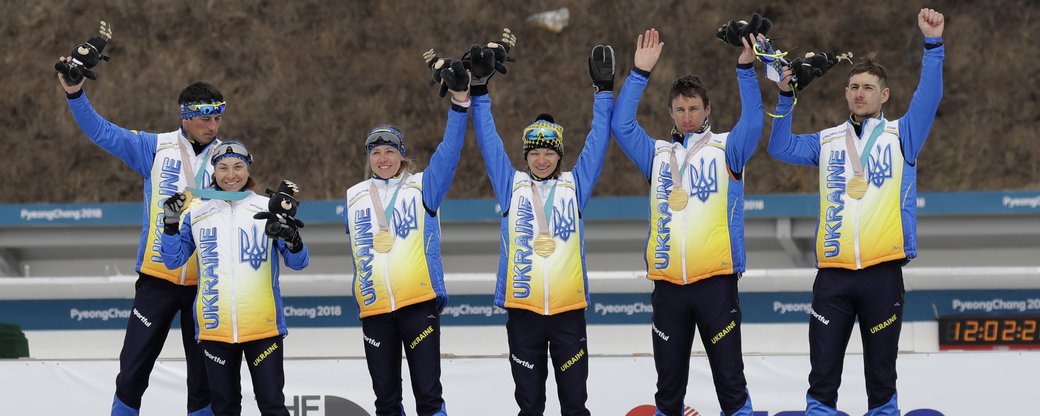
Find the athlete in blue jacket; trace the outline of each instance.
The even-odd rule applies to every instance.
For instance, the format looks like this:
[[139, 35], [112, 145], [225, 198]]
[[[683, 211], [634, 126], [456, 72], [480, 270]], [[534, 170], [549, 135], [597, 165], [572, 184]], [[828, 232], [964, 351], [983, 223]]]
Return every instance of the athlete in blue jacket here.
[[139, 277], [135, 285], [135, 296], [120, 356], [120, 366], [112, 408], [112, 415], [138, 415], [143, 394], [148, 385], [149, 375], [161, 351], [175, 315], [180, 312], [181, 335], [187, 364], [187, 414], [192, 415], [210, 415], [210, 393], [201, 351], [194, 340], [192, 310], [197, 286], [198, 270], [194, 261], [181, 268], [169, 269], [164, 265], [159, 250], [162, 231], [163, 202], [170, 196], [190, 186], [204, 187], [209, 185], [213, 171], [209, 153], [219, 141], [216, 137], [226, 106], [223, 96], [214, 86], [201, 82], [189, 85], [179, 94], [180, 112], [180, 127], [168, 133], [151, 133], [125, 129], [105, 120], [93, 109], [80, 84], [68, 87], [59, 73], [59, 83], [66, 92], [70, 110], [80, 128], [95, 144], [121, 160], [134, 171], [145, 178], [142, 226], [136, 266]]
[[514, 169], [495, 126], [486, 84], [473, 85], [474, 123], [478, 141], [498, 203], [503, 213], [501, 254], [495, 298], [496, 305], [508, 311], [507, 331], [510, 363], [515, 384], [515, 397], [522, 416], [544, 414], [548, 351], [551, 357], [563, 415], [590, 415], [585, 405], [587, 399], [588, 355], [584, 312], [588, 305], [587, 269], [585, 263], [582, 215], [601, 172], [610, 137], [610, 120], [613, 107], [613, 49], [602, 45], [595, 48], [590, 63], [595, 89], [592, 126], [573, 170], [562, 172], [563, 128], [545, 113], [524, 130], [522, 138], [527, 168], [521, 171]]
[[[403, 415], [401, 375], [401, 353], [403, 344], [416, 401], [416, 411], [419, 416], [446, 416], [446, 408], [442, 395], [440, 356], [440, 314], [447, 300], [440, 254], [440, 228], [438, 210], [451, 185], [463, 145], [470, 100], [468, 90], [452, 92], [452, 100], [443, 137], [424, 171], [414, 173], [415, 163], [408, 157], [403, 133], [389, 125], [378, 126], [370, 131], [365, 140], [370, 177], [346, 190], [344, 219], [355, 266], [353, 293], [359, 307], [366, 358], [376, 397], [376, 416]], [[468, 75], [459, 67], [462, 84], [467, 85]]]
[[682, 76], [673, 83], [669, 98], [669, 106], [674, 125], [670, 141], [655, 140], [637, 123], [636, 114], [640, 99], [663, 48], [658, 31], [651, 29], [638, 37], [633, 69], [621, 91], [612, 124], [618, 144], [650, 182], [650, 230], [646, 250], [647, 278], [654, 281], [652, 331], [654, 359], [658, 377], [655, 399], [658, 415], [681, 416], [688, 382], [690, 355], [696, 327], [700, 333], [708, 358], [719, 402], [724, 415], [751, 416], [753, 411], [743, 370], [740, 330], [741, 316], [736, 282], [745, 269], [743, 206], [744, 168], [754, 152], [762, 131], [761, 95], [753, 66], [755, 56], [750, 45], [756, 40], [750, 36], [743, 40], [744, 48], [737, 61], [737, 74], [742, 106], [739, 120], [730, 133], [713, 133], [708, 120], [711, 110], [706, 88], [696, 76]]
[[[841, 124], [816, 133], [791, 135], [791, 117], [774, 119], [768, 150], [777, 159], [797, 165], [819, 166], [820, 210], [816, 240], [817, 274], [814, 285], [809, 334], [811, 367], [806, 415], [835, 415], [844, 355], [855, 322], [859, 322], [863, 345], [869, 415], [899, 415], [896, 388], [896, 362], [904, 305], [904, 289], [901, 268], [916, 256], [916, 162], [932, 125], [942, 94], [942, 77], [944, 16], [934, 10], [922, 9], [918, 15], [918, 24], [924, 36], [924, 50], [921, 77], [906, 114], [897, 120], [887, 120], [880, 109], [889, 97], [885, 67], [868, 60], [851, 67], [845, 91], [851, 116]], [[776, 114], [791, 114], [793, 103], [789, 71], [785, 71], [785, 78], [779, 83], [780, 91]]]

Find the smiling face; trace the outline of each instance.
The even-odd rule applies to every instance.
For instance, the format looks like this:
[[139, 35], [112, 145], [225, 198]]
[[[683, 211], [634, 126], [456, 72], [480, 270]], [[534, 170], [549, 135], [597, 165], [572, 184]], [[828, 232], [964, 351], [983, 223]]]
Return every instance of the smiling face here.
[[182, 120], [182, 127], [188, 139], [199, 144], [206, 145], [213, 141], [222, 122], [222, 114], [205, 115]]
[[560, 156], [556, 151], [545, 148], [536, 148], [529, 151], [526, 157], [530, 171], [533, 175], [539, 178], [547, 178], [552, 176], [556, 171], [560, 160]]
[[236, 157], [223, 157], [214, 168], [214, 178], [219, 188], [225, 191], [231, 191], [235, 192], [243, 190], [246, 185], [249, 178], [248, 166], [243, 159]]
[[681, 135], [685, 136], [687, 134], [698, 131], [703, 126], [705, 121], [710, 116], [710, 105], [705, 105], [702, 99], [696, 96], [692, 97], [682, 95], [678, 95], [671, 102], [670, 114], [676, 127]]
[[399, 150], [392, 146], [388, 145], [381, 145], [374, 148], [369, 154], [370, 162], [370, 166], [374, 174], [381, 179], [389, 179], [397, 175], [400, 170], [404, 158]]
[[880, 115], [882, 105], [889, 99], [889, 90], [884, 84], [877, 75], [867, 72], [861, 72], [851, 76], [846, 87], [846, 97], [850, 112], [858, 119], [863, 119]]

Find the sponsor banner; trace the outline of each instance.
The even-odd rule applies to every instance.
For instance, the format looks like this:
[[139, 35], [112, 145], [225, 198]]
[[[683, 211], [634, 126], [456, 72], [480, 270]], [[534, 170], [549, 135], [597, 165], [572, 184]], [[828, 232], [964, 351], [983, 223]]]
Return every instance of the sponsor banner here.
[[[62, 299], [58, 300], [0, 300], [0, 322], [19, 324], [24, 330], [71, 330], [124, 329], [127, 319], [139, 319], [147, 324], [151, 319], [131, 309], [132, 301], [127, 299]], [[938, 316], [1036, 315], [1040, 313], [1040, 290], [959, 290], [955, 291], [907, 291], [904, 321], [935, 321]], [[289, 328], [326, 327], [359, 327], [358, 310], [353, 298], [346, 296], [323, 297], [285, 297], [282, 308]], [[744, 323], [806, 323], [810, 314], [812, 297], [810, 292], [747, 292], [739, 294]], [[649, 293], [593, 294], [586, 315], [588, 325], [650, 325], [653, 310]], [[442, 313], [442, 326], [500, 326], [506, 323], [506, 311], [493, 305], [493, 296], [479, 295], [454, 295]]]
[[[988, 352], [976, 353], [902, 354], [899, 358], [899, 407], [903, 416], [1035, 415], [1040, 409], [1040, 396], [1033, 394], [1036, 368], [1040, 368], [1040, 352]], [[6, 380], [18, 380], [2, 384], [6, 397], [4, 414], [108, 414], [111, 404], [114, 378], [119, 369], [117, 360], [84, 360], [62, 361], [0, 360], [0, 372]], [[285, 397], [290, 416], [373, 416], [374, 395], [364, 359], [290, 359], [285, 361]], [[509, 364], [504, 357], [489, 358], [442, 358], [442, 382], [447, 411], [453, 415], [517, 415]], [[587, 407], [593, 415], [653, 416], [655, 376], [653, 357], [591, 356]], [[745, 356], [745, 373], [756, 416], [803, 416], [809, 366], [808, 356]], [[144, 414], [177, 414], [173, 409], [183, 409], [185, 368], [182, 360], [158, 360], [141, 406]], [[687, 415], [713, 416], [721, 414], [705, 356], [691, 358], [691, 372], [685, 400]], [[867, 411], [861, 354], [845, 357], [843, 382], [839, 390], [838, 415], [861, 415]], [[247, 370], [242, 366], [242, 416], [258, 415]], [[560, 414], [554, 377], [548, 377], [545, 414]], [[412, 415], [415, 406], [407, 370], [402, 375], [404, 410]], [[61, 400], [52, 400], [55, 392], [61, 392]], [[991, 392], [999, 392], [999, 398], [991, 398]], [[284, 347], [293, 348], [291, 340]]]
[[[135, 203], [112, 203], [83, 205], [61, 204], [0, 204], [0, 226], [100, 225], [125, 225], [140, 224], [142, 205]], [[919, 194], [916, 203], [920, 215], [979, 215], [1034, 214], [1040, 213], [1040, 191], [1019, 191], [1015, 192], [979, 192], [925, 193]], [[818, 196], [814, 194], [779, 194], [775, 195], [745, 195], [744, 207], [745, 217], [814, 217], [818, 215]], [[591, 200], [582, 218], [593, 221], [646, 220], [648, 211], [648, 199], [639, 195], [622, 197], [596, 197]], [[501, 220], [500, 209], [493, 199], [453, 199], [444, 201], [441, 208], [442, 222], [468, 222], [479, 221], [496, 222]], [[343, 201], [306, 201], [299, 209], [299, 219], [309, 223], [342, 223]]]
[[104, 204], [77, 205], [63, 204], [27, 204], [23, 205], [5, 204], [0, 204], [0, 226], [57, 226], [80, 225], [116, 225], [141, 224], [142, 210], [141, 204], [117, 203]]

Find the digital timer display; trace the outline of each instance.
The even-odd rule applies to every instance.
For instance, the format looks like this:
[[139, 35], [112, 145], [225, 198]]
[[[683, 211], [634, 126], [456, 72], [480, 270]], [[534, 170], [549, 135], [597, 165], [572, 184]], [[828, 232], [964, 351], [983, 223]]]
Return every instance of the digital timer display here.
[[1005, 346], [1014, 349], [1040, 349], [1040, 317], [1034, 316], [988, 316], [984, 317], [939, 317], [939, 345], [941, 349], [988, 349]]

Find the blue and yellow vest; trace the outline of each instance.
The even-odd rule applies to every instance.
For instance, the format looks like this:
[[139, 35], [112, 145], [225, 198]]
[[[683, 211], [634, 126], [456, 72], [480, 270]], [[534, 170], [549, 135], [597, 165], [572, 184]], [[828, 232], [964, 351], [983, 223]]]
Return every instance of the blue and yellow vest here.
[[[572, 173], [564, 172], [557, 178], [551, 207], [536, 207], [532, 191], [533, 182], [528, 173], [517, 171], [513, 178], [509, 210], [502, 223], [502, 249], [496, 296], [496, 305], [506, 308], [520, 308], [544, 315], [551, 315], [584, 308], [588, 306], [586, 268], [584, 262], [584, 243], [582, 222], [579, 212], [575, 181]], [[535, 208], [547, 212], [546, 221], [556, 249], [547, 257], [542, 257], [534, 252], [534, 243], [541, 230], [534, 212]], [[542, 190], [543, 202], [547, 204], [551, 186], [547, 186]]]
[[[675, 186], [674, 182], [679, 176], [679, 171], [671, 165], [671, 152], [675, 152], [676, 161], [682, 165], [687, 149], [680, 142], [655, 141], [650, 193], [650, 227], [645, 256], [648, 279], [666, 281], [680, 285], [689, 284], [712, 276], [745, 272], [745, 256], [743, 240], [743, 182], [732, 177], [726, 163], [726, 147], [729, 133], [713, 134], [705, 146], [692, 156], [682, 176], [684, 188], [689, 196], [686, 208], [674, 212], [668, 204], [669, 194]], [[685, 142], [692, 145], [706, 133], [688, 135]]]
[[[357, 184], [347, 190], [344, 217], [352, 251], [355, 270], [353, 285], [353, 294], [359, 306], [361, 318], [381, 314], [389, 313], [404, 307], [433, 299], [445, 293], [440, 258], [440, 228], [438, 220], [425, 209], [423, 202], [423, 172], [408, 176], [398, 193], [392, 212], [387, 218], [389, 230], [394, 236], [393, 246], [388, 253], [379, 253], [373, 246], [373, 238], [380, 230], [370, 195], [370, 182], [377, 179], [370, 179]], [[388, 195], [380, 195], [383, 204], [388, 204], [397, 185], [390, 185]]]
[[[167, 198], [177, 192], [183, 192], [189, 184], [184, 176], [185, 171], [192, 175], [204, 163], [206, 172], [198, 186], [207, 188], [212, 180], [213, 167], [210, 161], [210, 150], [219, 145], [220, 141], [215, 139], [201, 155], [195, 155], [190, 145], [179, 131], [157, 134], [156, 152], [146, 188], [145, 202], [146, 206], [147, 224], [138, 253], [140, 261], [139, 272], [169, 281], [174, 284], [192, 286], [197, 285], [198, 271], [194, 257], [190, 258], [181, 268], [170, 270], [164, 264], [159, 250], [163, 228], [163, 204]], [[182, 170], [182, 161], [178, 141], [186, 147], [192, 166]], [[200, 204], [201, 199], [197, 198], [192, 202]]]
[[913, 258], [917, 255], [914, 239], [916, 223], [916, 168], [905, 161], [900, 145], [899, 123], [878, 118], [866, 119], [862, 128], [862, 138], [854, 139], [861, 156], [870, 136], [878, 128], [882, 130], [869, 152], [869, 159], [863, 166], [868, 189], [865, 195], [859, 200], [848, 197], [845, 187], [853, 175], [852, 159], [846, 148], [846, 129], [853, 129], [850, 122], [820, 131], [820, 212], [816, 240], [817, 263], [819, 268], [842, 268], [856, 270], [887, 261]]

